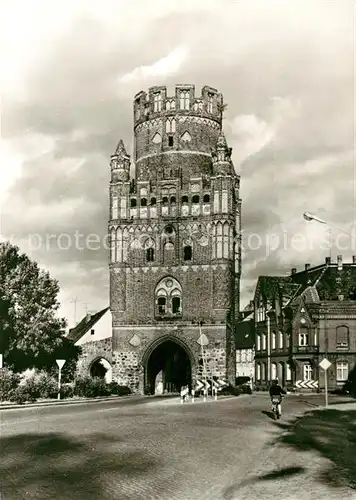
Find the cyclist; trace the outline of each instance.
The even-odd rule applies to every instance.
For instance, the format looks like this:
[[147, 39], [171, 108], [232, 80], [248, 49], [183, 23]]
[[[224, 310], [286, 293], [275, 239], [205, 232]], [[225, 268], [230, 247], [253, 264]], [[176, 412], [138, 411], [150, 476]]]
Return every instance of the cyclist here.
[[269, 390], [269, 394], [271, 399], [272, 405], [272, 410], [276, 409], [277, 420], [278, 419], [279, 419], [281, 415], [281, 404], [282, 396], [286, 394], [286, 392], [279, 384], [278, 379], [274, 379], [276, 380], [273, 380], [272, 384]]

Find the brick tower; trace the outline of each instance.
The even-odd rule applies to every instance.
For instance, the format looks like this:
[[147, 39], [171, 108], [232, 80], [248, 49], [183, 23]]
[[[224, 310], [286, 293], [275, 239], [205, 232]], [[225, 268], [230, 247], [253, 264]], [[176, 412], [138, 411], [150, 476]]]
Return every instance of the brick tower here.
[[174, 96], [168, 97], [166, 87], [158, 86], [137, 94], [134, 99], [135, 175], [130, 179], [130, 158], [121, 139], [111, 160], [110, 205], [109, 233], [110, 237], [110, 305], [112, 316], [113, 381], [130, 386], [135, 392], [154, 393], [158, 380], [165, 391], [177, 391], [182, 384], [191, 386], [203, 371], [203, 365], [211, 368], [209, 373], [235, 383], [235, 351], [233, 327], [239, 308], [240, 261], [241, 263], [239, 177], [235, 172], [231, 157], [222, 129], [223, 97], [215, 89], [205, 86], [197, 98], [194, 85], [176, 85]]

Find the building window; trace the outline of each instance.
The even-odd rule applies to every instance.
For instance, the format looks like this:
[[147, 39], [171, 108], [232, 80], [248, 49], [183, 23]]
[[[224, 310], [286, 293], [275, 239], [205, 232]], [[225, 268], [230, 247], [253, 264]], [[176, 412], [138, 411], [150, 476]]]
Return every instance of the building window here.
[[183, 110], [189, 110], [190, 106], [190, 94], [189, 90], [185, 90], [180, 92], [180, 109]]
[[348, 380], [349, 370], [349, 366], [347, 361], [337, 361], [336, 366], [337, 381], [346, 381]]
[[266, 334], [262, 334], [262, 350], [266, 350]]
[[159, 93], [154, 93], [154, 112], [160, 112], [162, 109], [162, 98], [161, 93], [157, 92]]
[[168, 196], [167, 198], [166, 196], [162, 198], [162, 201], [163, 205], [167, 206], [168, 204]]
[[182, 204], [188, 204], [188, 196], [183, 196], [181, 200]]
[[290, 367], [289, 363], [286, 363], [286, 381], [291, 381], [292, 379], [291, 367]]
[[308, 332], [306, 328], [300, 328], [299, 332], [298, 343], [298, 344], [300, 347], [304, 347], [309, 345], [309, 339]]
[[176, 204], [176, 197], [175, 196], [171, 196], [170, 201], [171, 204], [174, 205]]
[[306, 364], [303, 365], [303, 380], [307, 381], [308, 380], [312, 380], [313, 370], [311, 365], [306, 363]]
[[274, 349], [275, 351], [276, 347], [276, 332], [273, 332], [272, 335], [272, 349]]
[[203, 198], [203, 203], [210, 203], [210, 198], [209, 194], [205, 194]]
[[158, 297], [158, 302], [157, 300], [158, 308], [158, 312], [160, 315], [164, 315], [166, 312], [166, 304], [167, 300], [166, 297], [160, 296], [162, 297]]
[[199, 195], [194, 195], [192, 198], [192, 203], [195, 204], [199, 204]]
[[156, 299], [157, 313], [158, 316], [176, 316], [182, 314], [182, 292], [181, 287], [178, 281], [170, 277], [166, 277], [160, 281], [156, 287], [155, 294]]
[[259, 382], [261, 379], [261, 364], [259, 363], [257, 363], [257, 372], [256, 377]]
[[189, 261], [192, 260], [192, 247], [188, 245], [186, 246], [185, 246], [183, 250], [184, 252], [184, 259], [185, 261]]
[[280, 331], [279, 334], [279, 348], [282, 349], [283, 347], [283, 332]]
[[262, 363], [262, 377], [261, 375], [262, 380], [266, 381], [264, 380], [268, 379], [266, 377], [267, 371], [267, 367], [266, 363]]
[[156, 198], [151, 198], [150, 204], [152, 205], [150, 206], [155, 206], [156, 204]]
[[258, 333], [257, 335], [257, 351], [260, 351], [261, 349], [261, 337]]
[[347, 326], [338, 326], [336, 329], [336, 346], [339, 347], [348, 347], [349, 343], [349, 331]]
[[150, 248], [146, 249], [146, 259], [149, 263], [150, 262], [154, 261], [154, 250], [153, 248]]
[[173, 137], [174, 136], [170, 135], [168, 137], [168, 145], [169, 147], [173, 147], [174, 143]]
[[166, 133], [175, 133], [176, 131], [176, 122], [175, 118], [171, 118], [166, 120]]
[[213, 113], [213, 94], [209, 93], [208, 96], [207, 106], [207, 110], [209, 113]]
[[147, 200], [146, 198], [142, 198], [141, 201], [141, 205], [142, 207], [146, 207], [147, 205]]
[[276, 363], [272, 363], [271, 368], [272, 368], [271, 373], [272, 371], [271, 376], [272, 380], [276, 379], [277, 377], [277, 365]]
[[131, 201], [131, 208], [135, 208], [137, 204], [137, 203], [136, 199], [132, 198]]

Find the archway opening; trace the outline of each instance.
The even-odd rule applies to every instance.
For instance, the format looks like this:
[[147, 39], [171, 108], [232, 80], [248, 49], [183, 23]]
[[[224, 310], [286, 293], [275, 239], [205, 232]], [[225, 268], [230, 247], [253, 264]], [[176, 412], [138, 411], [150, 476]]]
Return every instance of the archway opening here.
[[188, 386], [191, 390], [191, 373], [192, 371], [190, 359], [185, 349], [173, 341], [167, 340], [158, 345], [151, 354], [147, 362], [146, 375], [146, 385], [145, 392], [149, 394], [178, 393], [182, 386]]
[[112, 369], [111, 365], [107, 360], [103, 358], [98, 358], [100, 359], [95, 360], [93, 364], [90, 367], [90, 376], [93, 378], [99, 378], [104, 379], [106, 383], [111, 383], [112, 381]]

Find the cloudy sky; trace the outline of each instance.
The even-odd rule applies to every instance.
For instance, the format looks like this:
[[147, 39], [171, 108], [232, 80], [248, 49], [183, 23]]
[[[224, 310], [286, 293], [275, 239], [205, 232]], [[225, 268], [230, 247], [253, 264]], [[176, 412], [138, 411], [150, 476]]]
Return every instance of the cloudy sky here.
[[108, 204], [109, 158], [121, 137], [132, 152], [132, 101], [135, 93], [156, 84], [194, 83], [198, 89], [205, 84], [220, 89], [228, 106], [224, 125], [236, 168], [241, 177], [241, 196], [243, 200], [244, 253], [242, 290], [243, 306], [251, 299], [256, 278], [262, 274], [285, 274], [293, 267], [302, 268], [306, 262], [317, 265], [328, 255], [326, 225], [303, 220], [303, 211], [313, 212], [331, 224], [334, 243], [333, 257], [340, 253], [349, 258], [356, 253], [352, 240], [339, 230], [349, 233], [354, 229], [356, 191], [354, 153], [354, 35], [355, 3], [351, 0], [336, 1], [302, 0], [178, 0], [117, 0], [52, 2], [37, 0], [8, 0], [3, 2], [0, 31], [2, 112], [2, 135], [0, 161], [1, 239], [10, 239], [61, 282], [62, 313], [73, 323], [74, 309], [73, 298], [77, 296], [77, 320], [85, 313], [85, 307], [94, 311], [108, 304], [108, 270], [105, 244], [91, 244], [91, 248], [84, 248], [84, 238], [94, 233], [104, 240], [107, 228]]

